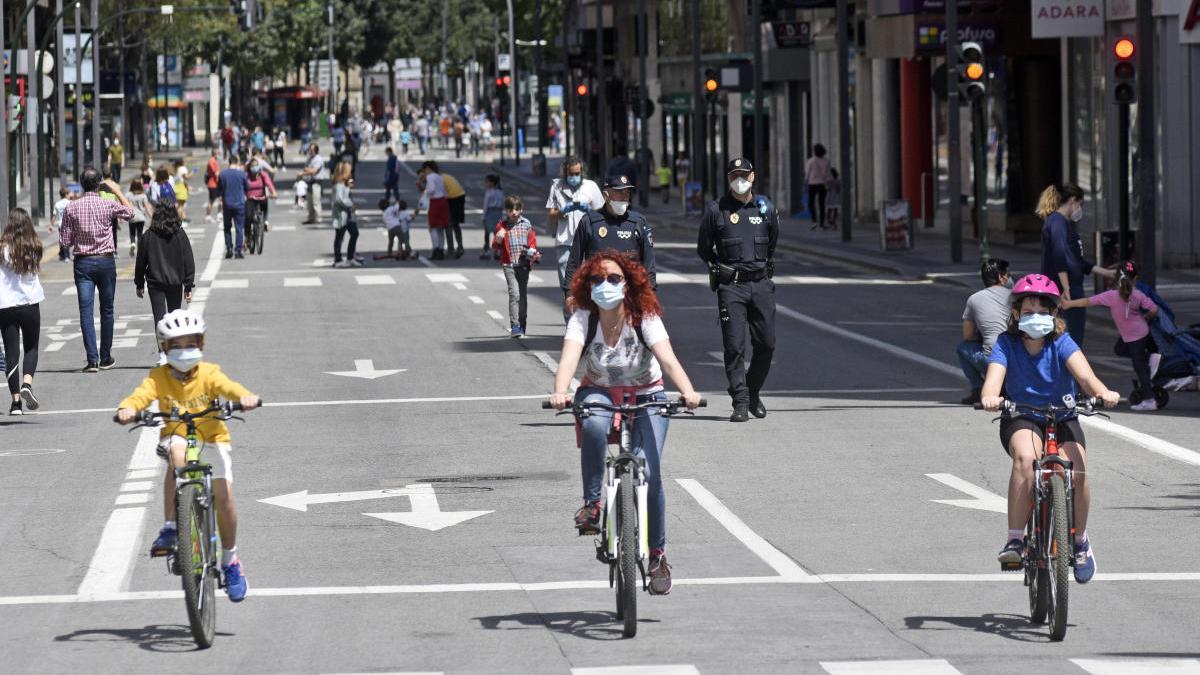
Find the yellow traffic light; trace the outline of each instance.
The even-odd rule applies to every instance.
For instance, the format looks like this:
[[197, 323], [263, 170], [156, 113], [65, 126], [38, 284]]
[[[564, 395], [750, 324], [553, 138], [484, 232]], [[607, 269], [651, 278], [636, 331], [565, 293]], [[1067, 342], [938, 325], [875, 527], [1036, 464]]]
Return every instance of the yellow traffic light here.
[[706, 80], [705, 85], [706, 91], [711, 93], [716, 91], [719, 87], [719, 83], [714, 79], [711, 78]]
[[1121, 38], [1114, 44], [1114, 53], [1117, 58], [1122, 59], [1127, 59], [1133, 56], [1135, 49], [1133, 41], [1128, 38]]
[[984, 66], [980, 63], [975, 62], [967, 64], [965, 71], [966, 76], [969, 80], [976, 81], [980, 80], [984, 77], [985, 71]]

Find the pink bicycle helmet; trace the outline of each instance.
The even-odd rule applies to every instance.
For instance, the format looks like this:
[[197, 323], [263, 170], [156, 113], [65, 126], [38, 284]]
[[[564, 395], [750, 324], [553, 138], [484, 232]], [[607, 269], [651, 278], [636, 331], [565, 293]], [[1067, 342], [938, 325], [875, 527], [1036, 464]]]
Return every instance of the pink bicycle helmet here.
[[1056, 283], [1049, 278], [1041, 274], [1031, 274], [1022, 278], [1015, 283], [1012, 290], [1012, 298], [1014, 302], [1031, 295], [1042, 296], [1050, 298], [1057, 304], [1061, 297], [1061, 293]]

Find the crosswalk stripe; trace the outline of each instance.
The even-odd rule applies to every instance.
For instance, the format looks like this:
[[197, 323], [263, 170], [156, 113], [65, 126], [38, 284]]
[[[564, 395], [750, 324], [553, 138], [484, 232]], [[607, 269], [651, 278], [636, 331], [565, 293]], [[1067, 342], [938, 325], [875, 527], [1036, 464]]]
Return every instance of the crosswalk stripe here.
[[322, 279], [319, 277], [284, 277], [284, 287], [317, 287], [323, 285]]
[[917, 660], [846, 661], [836, 662], [820, 662], [821, 667], [831, 675], [961, 675], [961, 671], [953, 667], [945, 659], [923, 659]]
[[[543, 283], [543, 278], [536, 274], [531, 273], [529, 276], [529, 281], [532, 283]], [[498, 278], [502, 280], [507, 280], [503, 272], [496, 272], [495, 275]]]
[[249, 280], [243, 278], [241, 279], [217, 279], [212, 282], [211, 287], [213, 288], [226, 289], [241, 289], [248, 288]]
[[358, 285], [394, 285], [396, 282], [392, 276], [385, 274], [380, 274], [370, 275], [362, 274], [355, 277]]
[[[469, 281], [468, 278], [461, 274], [457, 273], [427, 273], [426, 276], [429, 281], [435, 283], [464, 283]], [[501, 278], [504, 278], [501, 273]]]
[[599, 667], [580, 667], [571, 669], [572, 675], [699, 675], [699, 671], [695, 666], [688, 664], [681, 665], [642, 665]]
[[1200, 675], [1200, 659], [1176, 658], [1121, 658], [1089, 659], [1080, 658], [1069, 660], [1084, 670], [1095, 675]]

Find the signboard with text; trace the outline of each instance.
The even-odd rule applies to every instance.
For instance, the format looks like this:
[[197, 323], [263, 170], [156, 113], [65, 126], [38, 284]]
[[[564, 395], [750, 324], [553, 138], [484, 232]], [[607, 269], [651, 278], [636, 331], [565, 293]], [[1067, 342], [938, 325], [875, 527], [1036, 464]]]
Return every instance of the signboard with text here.
[[1179, 40], [1181, 44], [1200, 44], [1200, 0], [1181, 0], [1180, 31]]
[[777, 21], [772, 23], [772, 26], [777, 47], [782, 49], [808, 47], [811, 43], [811, 24], [806, 21]]
[[1031, 37], [1036, 38], [1091, 37], [1104, 35], [1103, 0], [1032, 0], [1031, 11]]
[[[958, 39], [960, 43], [970, 41], [979, 43], [985, 50], [998, 48], [1000, 44], [1000, 28], [998, 22], [960, 19], [958, 30]], [[915, 23], [916, 36], [915, 47], [918, 53], [945, 52], [947, 38], [944, 20], [920, 20]]]

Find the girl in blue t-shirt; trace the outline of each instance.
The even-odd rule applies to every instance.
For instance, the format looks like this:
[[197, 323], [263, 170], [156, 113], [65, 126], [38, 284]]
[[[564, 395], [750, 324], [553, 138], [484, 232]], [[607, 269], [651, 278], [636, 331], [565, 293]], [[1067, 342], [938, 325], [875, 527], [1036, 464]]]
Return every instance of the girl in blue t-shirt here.
[[[998, 337], [991, 354], [985, 381], [981, 392], [982, 406], [989, 411], [999, 411], [1004, 399], [1002, 391], [1014, 402], [1034, 406], [1063, 405], [1066, 397], [1075, 397], [1075, 383], [1080, 383], [1089, 396], [1098, 396], [1110, 408], [1117, 404], [1120, 395], [1108, 389], [1096, 376], [1081, 350], [1066, 331], [1065, 323], [1058, 318], [1060, 295], [1057, 285], [1046, 276], [1036, 274], [1024, 277], [1014, 285], [1008, 331]], [[1006, 542], [998, 557], [1002, 565], [1020, 563], [1024, 548], [1024, 526], [1032, 507], [1033, 461], [1042, 454], [1045, 439], [1043, 426], [1034, 415], [1001, 421], [1000, 434], [1003, 446], [1013, 461], [1008, 493], [1008, 526]], [[1096, 565], [1086, 530], [1090, 493], [1087, 477], [1085, 439], [1077, 418], [1073, 415], [1058, 425], [1059, 451], [1073, 464], [1076, 496], [1074, 505], [1076, 530], [1074, 546], [1075, 561], [1074, 574], [1078, 583], [1088, 583], [1095, 573]]]

